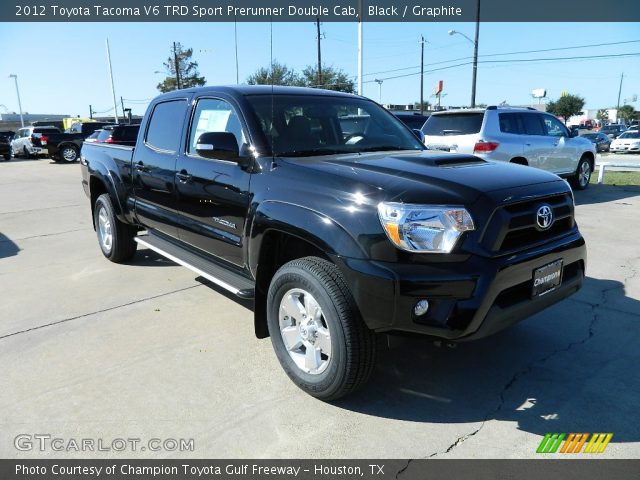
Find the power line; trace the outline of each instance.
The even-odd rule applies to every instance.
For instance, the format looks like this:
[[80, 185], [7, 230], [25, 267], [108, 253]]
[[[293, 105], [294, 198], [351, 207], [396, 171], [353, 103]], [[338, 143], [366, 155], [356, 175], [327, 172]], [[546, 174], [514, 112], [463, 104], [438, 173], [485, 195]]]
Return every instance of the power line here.
[[[635, 43], [640, 43], [640, 39], [635, 40], [616, 42], [611, 42], [595, 44], [581, 45], [566, 47], [562, 47], [547, 49], [532, 50], [511, 52], [505, 52], [479, 55], [480, 58], [485, 57], [505, 56], [518, 54], [537, 53], [566, 50], [587, 48]], [[421, 67], [418, 64], [417, 66], [405, 67], [400, 68], [374, 72], [364, 74], [364, 76], [377, 75], [384, 73], [392, 73], [398, 71], [408, 70]], [[473, 57], [468, 56], [429, 64], [427, 65], [436, 65], [450, 63], [457, 61], [469, 59]]]

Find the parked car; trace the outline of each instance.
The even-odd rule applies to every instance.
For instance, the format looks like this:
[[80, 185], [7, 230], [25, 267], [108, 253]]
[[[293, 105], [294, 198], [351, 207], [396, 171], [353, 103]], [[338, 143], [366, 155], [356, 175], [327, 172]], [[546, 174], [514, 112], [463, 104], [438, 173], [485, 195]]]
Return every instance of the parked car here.
[[610, 145], [612, 140], [605, 133], [599, 132], [597, 133], [586, 133], [581, 135], [582, 137], [587, 139], [594, 143], [596, 147], [596, 152], [605, 152], [609, 151]]
[[619, 137], [626, 129], [625, 125], [617, 124], [610, 124], [602, 127], [600, 132], [605, 134], [611, 139], [615, 139]]
[[51, 126], [31, 126], [21, 128], [16, 132], [11, 142], [11, 148], [14, 156], [21, 156], [28, 158], [32, 156], [45, 155], [47, 154], [47, 150], [40, 142], [40, 137], [43, 135], [57, 134], [61, 133], [58, 128]]
[[[376, 103], [365, 98], [334, 91], [278, 86], [236, 86], [185, 89], [160, 95], [148, 105], [135, 147], [85, 142], [81, 154], [82, 185], [90, 202], [98, 243], [105, 258], [116, 263], [131, 260], [138, 244], [164, 255], [240, 298], [253, 299], [254, 329], [259, 338], [270, 336], [278, 361], [293, 382], [310, 395], [326, 400], [342, 397], [365, 383], [375, 366], [376, 332], [405, 332], [443, 338], [450, 342], [481, 338], [513, 324], [579, 291], [585, 275], [586, 247], [575, 221], [573, 194], [567, 183], [549, 172], [502, 162], [489, 162], [472, 155], [425, 151], [424, 146], [408, 128]], [[367, 117], [366, 128], [355, 136], [341, 131], [339, 116], [347, 114]], [[557, 318], [558, 328], [571, 319]]]
[[0, 156], [6, 161], [11, 160], [11, 140], [14, 135], [14, 131], [0, 131]]
[[419, 113], [415, 112], [400, 112], [392, 111], [391, 113], [399, 119], [412, 130], [420, 130], [426, 121], [428, 117], [427, 115], [423, 115]]
[[628, 130], [623, 133], [616, 139], [611, 142], [610, 151], [614, 153], [631, 153], [640, 152], [640, 130]]
[[95, 131], [112, 124], [108, 122], [76, 122], [68, 129], [63, 133], [54, 133], [43, 136], [35, 140], [34, 145], [46, 148], [49, 156], [55, 161], [74, 162], [78, 160], [80, 149], [83, 141]]
[[520, 108], [491, 106], [484, 109], [454, 110], [433, 113], [426, 122], [422, 129], [425, 135], [425, 143], [428, 148], [475, 155], [483, 159], [510, 162], [539, 168], [570, 179], [575, 189], [583, 189], [588, 187], [595, 160], [596, 148], [592, 142], [573, 133], [559, 120], [554, 116], [531, 108]]
[[140, 125], [111, 125], [109, 126], [105, 126], [100, 132], [96, 139], [96, 143], [107, 143], [123, 145], [134, 146], [136, 141]]

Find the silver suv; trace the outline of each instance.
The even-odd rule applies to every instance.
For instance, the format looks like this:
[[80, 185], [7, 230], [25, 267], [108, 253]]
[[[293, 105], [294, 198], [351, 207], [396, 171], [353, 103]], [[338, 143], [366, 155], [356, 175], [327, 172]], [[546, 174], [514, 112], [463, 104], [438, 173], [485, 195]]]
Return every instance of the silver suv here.
[[421, 129], [425, 136], [425, 144], [428, 148], [454, 152], [473, 154], [484, 159], [510, 162], [540, 168], [570, 179], [575, 189], [581, 190], [587, 188], [595, 164], [596, 148], [592, 142], [573, 133], [559, 120], [555, 116], [529, 108], [498, 107], [491, 106], [484, 109], [452, 110], [433, 113], [428, 119]]

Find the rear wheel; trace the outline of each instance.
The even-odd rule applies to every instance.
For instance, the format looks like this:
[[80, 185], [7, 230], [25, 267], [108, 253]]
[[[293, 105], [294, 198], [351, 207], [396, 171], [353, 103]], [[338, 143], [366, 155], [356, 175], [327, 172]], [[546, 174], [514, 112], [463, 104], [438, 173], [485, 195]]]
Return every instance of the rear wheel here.
[[26, 146], [23, 146], [23, 151], [22, 153], [24, 158], [30, 158], [30, 154]]
[[67, 146], [62, 147], [59, 153], [59, 157], [66, 162], [71, 163], [77, 161], [79, 154], [78, 148], [74, 146], [70, 145], [65, 145]]
[[276, 272], [270, 284], [267, 301], [268, 322], [269, 332], [276, 355], [286, 373], [295, 384], [307, 393], [322, 400], [335, 400], [352, 392], [367, 382], [375, 363], [375, 334], [367, 328], [360, 317], [345, 281], [335, 265], [317, 257], [305, 257], [287, 263]]
[[586, 156], [582, 156], [580, 160], [575, 174], [572, 179], [572, 184], [575, 190], [582, 190], [586, 189], [589, 185], [590, 180], [593, 169], [590, 159]]
[[135, 254], [137, 248], [137, 244], [134, 240], [137, 230], [134, 226], [126, 224], [117, 219], [109, 194], [101, 194], [96, 201], [94, 209], [94, 223], [100, 247], [104, 256], [113, 262], [118, 263], [128, 260]]

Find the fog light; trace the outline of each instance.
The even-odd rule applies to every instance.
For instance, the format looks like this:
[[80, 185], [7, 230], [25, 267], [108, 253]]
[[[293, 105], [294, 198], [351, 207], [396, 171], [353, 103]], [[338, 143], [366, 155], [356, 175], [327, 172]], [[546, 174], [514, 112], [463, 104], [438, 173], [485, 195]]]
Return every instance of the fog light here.
[[426, 300], [421, 300], [416, 303], [416, 304], [414, 308], [414, 312], [416, 316], [421, 316], [427, 313], [427, 312], [429, 308], [429, 302]]

